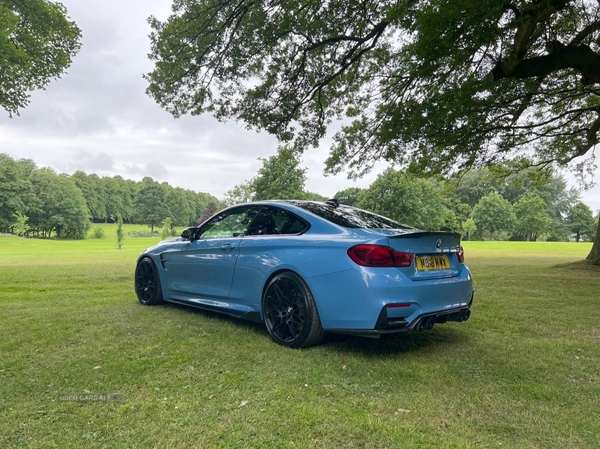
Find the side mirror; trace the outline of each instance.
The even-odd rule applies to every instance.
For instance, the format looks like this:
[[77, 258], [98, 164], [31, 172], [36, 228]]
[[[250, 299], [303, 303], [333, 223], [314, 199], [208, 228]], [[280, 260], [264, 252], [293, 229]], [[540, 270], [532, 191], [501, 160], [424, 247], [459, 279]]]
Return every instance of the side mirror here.
[[198, 228], [194, 227], [190, 227], [192, 228], [187, 228], [182, 231], [181, 236], [182, 239], [191, 241], [195, 239], [196, 231], [197, 233]]

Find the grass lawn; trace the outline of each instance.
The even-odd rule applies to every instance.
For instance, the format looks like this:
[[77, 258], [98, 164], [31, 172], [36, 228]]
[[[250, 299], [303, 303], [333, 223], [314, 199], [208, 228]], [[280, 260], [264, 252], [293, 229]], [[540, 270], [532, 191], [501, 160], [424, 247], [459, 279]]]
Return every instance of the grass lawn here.
[[[79, 241], [31, 240], [0, 236], [0, 448], [100, 447], [303, 448], [599, 448], [600, 432], [600, 269], [574, 263], [587, 255], [591, 244], [545, 243], [465, 242], [466, 257], [476, 283], [475, 304], [469, 322], [438, 325], [430, 332], [400, 335], [381, 341], [349, 337], [331, 337], [322, 345], [306, 350], [291, 350], [272, 343], [262, 326], [177, 306], [144, 307], [138, 304], [133, 291], [134, 261], [144, 248], [156, 242], [156, 238], [126, 238], [123, 250], [116, 250], [114, 238]], [[121, 393], [122, 402], [69, 402], [58, 400], [61, 393]]]

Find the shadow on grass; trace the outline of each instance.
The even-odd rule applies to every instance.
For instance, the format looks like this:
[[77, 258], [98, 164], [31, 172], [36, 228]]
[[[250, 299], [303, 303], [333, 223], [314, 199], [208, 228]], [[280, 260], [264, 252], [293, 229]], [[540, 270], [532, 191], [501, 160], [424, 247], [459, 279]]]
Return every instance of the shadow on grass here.
[[413, 332], [384, 335], [378, 339], [329, 334], [324, 343], [330, 346], [329, 348], [334, 349], [340, 352], [358, 354], [368, 356], [393, 355], [400, 355], [415, 352], [426, 353], [432, 351], [436, 352], [443, 348], [462, 345], [469, 338], [463, 333], [459, 332], [455, 329], [436, 326], [432, 331], [413, 331]]
[[569, 275], [573, 274], [575, 272], [584, 276], [600, 276], [600, 266], [592, 264], [589, 260], [581, 260], [580, 261], [572, 262], [571, 263], [559, 264], [551, 266], [552, 269], [559, 269], [570, 272]]
[[[449, 325], [437, 325], [432, 331], [421, 331], [384, 335], [379, 338], [369, 338], [338, 334], [327, 334], [325, 340], [318, 346], [324, 346], [329, 350], [338, 351], [342, 353], [353, 353], [367, 356], [396, 355], [407, 354], [411, 352], [419, 352], [438, 351], [444, 347], [460, 345], [469, 339], [464, 334], [450, 327], [456, 324]], [[206, 318], [223, 321], [241, 329], [251, 332], [257, 336], [269, 336], [263, 323], [258, 323], [216, 312], [174, 303], [167, 303], [166, 306], [183, 311], [200, 315]]]

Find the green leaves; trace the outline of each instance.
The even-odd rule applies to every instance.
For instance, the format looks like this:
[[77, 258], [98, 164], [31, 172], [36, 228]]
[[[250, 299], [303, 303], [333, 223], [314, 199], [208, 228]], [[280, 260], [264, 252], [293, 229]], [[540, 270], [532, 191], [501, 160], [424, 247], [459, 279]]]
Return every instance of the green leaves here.
[[81, 32], [75, 23], [68, 19], [66, 9], [62, 4], [47, 0], [0, 0], [0, 105], [12, 116], [29, 103], [29, 94], [32, 90], [44, 88], [51, 79], [59, 77], [70, 64], [80, 47]]
[[11, 227], [20, 220], [18, 217], [28, 215], [39, 206], [39, 201], [35, 195], [32, 184], [30, 180], [30, 169], [36, 165], [32, 161], [24, 159], [17, 161], [6, 154], [0, 152], [0, 232], [8, 233]]
[[137, 221], [147, 224], [153, 232], [155, 227], [160, 226], [163, 221], [170, 216], [171, 213], [167, 196], [167, 191], [166, 187], [155, 181], [150, 178], [146, 177], [143, 181], [137, 196]]
[[280, 146], [276, 154], [267, 158], [259, 158], [263, 164], [256, 176], [242, 184], [237, 185], [226, 193], [224, 200], [227, 205], [232, 205], [252, 201], [276, 199], [292, 199], [323, 200], [322, 196], [316, 193], [305, 191], [306, 169], [301, 167], [301, 161], [294, 149], [288, 146]]
[[472, 216], [479, 231], [485, 231], [489, 232], [492, 238], [499, 232], [509, 232], [513, 230], [517, 221], [513, 207], [509, 202], [497, 193], [492, 193], [482, 198], [473, 209]]
[[31, 176], [31, 182], [35, 193], [40, 202], [39, 209], [31, 211], [29, 223], [31, 227], [41, 231], [49, 238], [54, 230], [57, 237], [83, 239], [86, 235], [91, 226], [89, 213], [84, 196], [72, 180], [65, 175], [59, 175], [49, 168], [36, 170]]
[[171, 16], [164, 23], [151, 18], [153, 71], [147, 75], [149, 95], [175, 116], [210, 112], [222, 120], [231, 118], [245, 122], [249, 128], [263, 129], [299, 149], [319, 145], [333, 121], [342, 119], [342, 129], [335, 134], [325, 169], [329, 174], [348, 169], [350, 177], [361, 176], [381, 159], [419, 173], [450, 173], [464, 168], [501, 163], [524, 156], [534, 163], [567, 163], [574, 158], [588, 153], [598, 139], [600, 111], [597, 86], [600, 82], [600, 28], [595, 25], [600, 10], [597, 2], [579, 1], [499, 2], [495, 0], [378, 1], [356, 0], [267, 2], [244, 0], [233, 3], [223, 0], [177, 0]]
[[444, 228], [452, 213], [447, 207], [442, 194], [442, 185], [432, 180], [413, 177], [389, 168], [373, 182], [369, 188], [360, 194], [359, 207], [387, 216], [398, 221], [421, 229], [432, 230], [438, 230]]
[[[383, 12], [374, 3], [338, 0], [325, 3], [315, 0], [305, 2], [283, 1], [277, 3], [244, 1], [233, 3], [216, 0], [178, 1], [174, 6], [174, 14], [164, 23], [151, 19], [152, 59], [156, 61], [155, 70], [145, 76], [149, 82], [148, 92], [160, 104], [176, 116], [186, 113], [198, 114], [210, 109], [217, 118], [235, 117], [244, 121], [251, 127], [263, 128], [285, 140], [297, 137], [302, 145], [316, 144], [324, 134], [331, 119], [340, 113], [344, 103], [339, 98], [353, 98], [363, 77], [359, 61], [365, 52], [376, 47], [388, 25]], [[301, 128], [298, 133], [293, 121]]]
[[571, 232], [573, 233], [576, 240], [578, 242], [585, 237], [589, 240], [593, 240], [596, 236], [597, 222], [593, 215], [592, 211], [588, 206], [581, 202], [578, 202], [570, 208], [567, 219]]
[[304, 192], [304, 186], [306, 178], [306, 169], [300, 167], [301, 162], [292, 149], [284, 146], [279, 148], [277, 154], [268, 158], [262, 159], [263, 165], [259, 170], [257, 175], [251, 182], [252, 189], [254, 193], [253, 200], [281, 199], [302, 199]]
[[515, 231], [525, 236], [527, 240], [536, 240], [539, 235], [550, 230], [552, 220], [547, 211], [547, 207], [543, 198], [536, 194], [529, 193], [520, 198], [518, 202], [514, 204], [514, 209], [517, 220]]

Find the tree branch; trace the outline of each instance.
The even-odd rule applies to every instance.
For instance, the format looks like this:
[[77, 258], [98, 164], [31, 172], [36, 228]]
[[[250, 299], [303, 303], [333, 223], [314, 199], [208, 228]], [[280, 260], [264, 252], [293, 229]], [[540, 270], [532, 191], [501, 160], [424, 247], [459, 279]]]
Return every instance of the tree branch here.
[[586, 153], [598, 143], [598, 132], [600, 129], [600, 112], [598, 116], [591, 126], [587, 131], [586, 136], [586, 140], [587, 140], [586, 144], [579, 147], [576, 152], [572, 158], [573, 158], [585, 155]]
[[492, 81], [497, 81], [504, 78], [522, 78], [543, 77], [558, 70], [569, 68], [575, 69], [582, 74], [581, 82], [585, 85], [600, 83], [600, 56], [596, 53], [587, 45], [565, 45], [557, 41], [554, 41], [548, 44], [549, 48], [549, 53], [545, 55], [523, 60], [515, 66], [511, 73], [506, 72], [502, 63], [496, 65], [492, 70], [489, 75]]
[[514, 38], [512, 51], [508, 57], [502, 63], [502, 71], [509, 77], [516, 68], [523, 60], [530, 46], [530, 41], [539, 23], [547, 21], [551, 15], [565, 7], [571, 0], [539, 0], [523, 10], [518, 18], [519, 23]]
[[585, 38], [594, 32], [600, 30], [600, 20], [593, 22], [587, 26], [576, 35], [570, 43], [569, 45], [577, 45], [581, 43]]

